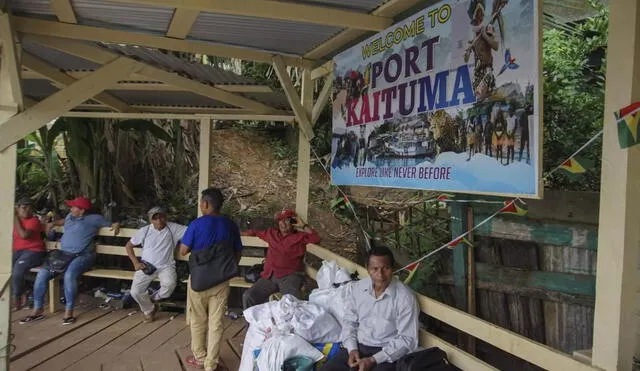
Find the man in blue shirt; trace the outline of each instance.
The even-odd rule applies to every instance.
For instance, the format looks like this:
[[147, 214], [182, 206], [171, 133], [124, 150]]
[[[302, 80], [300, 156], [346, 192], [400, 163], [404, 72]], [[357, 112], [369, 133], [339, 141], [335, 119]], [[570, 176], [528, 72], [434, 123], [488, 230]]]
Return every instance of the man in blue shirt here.
[[[73, 257], [71, 261], [67, 266], [64, 275], [65, 314], [63, 318], [63, 325], [68, 325], [76, 322], [73, 314], [75, 299], [77, 295], [77, 279], [92, 266], [95, 260], [95, 253], [92, 241], [102, 227], [111, 227], [117, 236], [120, 224], [107, 221], [102, 215], [94, 214], [85, 215], [93, 206], [89, 199], [82, 197], [77, 198], [66, 202], [70, 209], [70, 213], [63, 219], [47, 224], [46, 229], [48, 233], [54, 226], [64, 226], [64, 232], [60, 242], [60, 250]], [[55, 276], [46, 265], [38, 273], [34, 285], [34, 306], [32, 314], [21, 320], [20, 324], [36, 321], [44, 318], [43, 311], [44, 296], [47, 290], [48, 281]]]
[[[217, 260], [229, 256], [232, 261], [227, 263], [235, 264], [236, 270], [243, 249], [238, 226], [229, 218], [220, 214], [223, 202], [223, 196], [220, 190], [215, 188], [210, 188], [203, 191], [200, 203], [200, 208], [202, 215], [190, 224], [181, 241], [180, 251], [183, 256], [192, 253], [190, 260], [191, 276], [188, 287], [188, 305], [190, 309], [191, 348], [193, 355], [186, 358], [185, 362], [194, 367], [204, 369], [209, 371], [222, 370], [219, 360], [220, 347], [223, 331], [222, 319], [226, 308], [229, 291], [229, 279], [223, 276], [224, 282], [218, 283], [209, 288], [196, 287], [198, 291], [194, 290], [195, 283], [202, 277], [197, 277], [191, 263], [195, 254], [199, 255], [209, 249], [232, 249], [233, 251], [216, 250], [216, 256], [211, 260]], [[219, 272], [211, 272], [212, 277]], [[217, 262], [212, 261], [214, 268]], [[222, 263], [222, 269], [227, 267]]]

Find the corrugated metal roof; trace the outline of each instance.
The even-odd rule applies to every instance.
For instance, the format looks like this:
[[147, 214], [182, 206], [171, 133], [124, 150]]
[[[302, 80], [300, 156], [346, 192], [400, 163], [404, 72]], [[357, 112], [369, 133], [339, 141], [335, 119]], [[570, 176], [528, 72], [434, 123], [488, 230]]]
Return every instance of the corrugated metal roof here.
[[329, 38], [333, 35], [342, 30], [341, 28], [300, 22], [282, 21], [260, 18], [207, 13], [201, 13], [192, 28], [188, 38], [256, 48], [284, 53], [297, 54], [303, 54], [313, 46]]
[[36, 100], [40, 100], [45, 98], [57, 92], [59, 89], [52, 85], [49, 80], [43, 79], [28, 79], [26, 80], [22, 80], [22, 88], [25, 96], [32, 98]]
[[50, 5], [48, 0], [19, 0], [10, 2], [10, 6], [14, 13], [18, 14], [39, 15], [49, 15], [53, 17], [54, 13]]
[[23, 50], [45, 60], [57, 68], [65, 70], [94, 70], [100, 67], [100, 65], [84, 59], [50, 48], [40, 44], [25, 41], [23, 44]]
[[80, 24], [90, 24], [95, 25], [94, 21], [111, 25], [126, 26], [142, 30], [155, 31], [165, 33], [169, 25], [174, 12], [173, 9], [147, 6], [132, 4], [122, 4], [104, 1], [92, 0], [73, 0], [72, 5]]
[[341, 0], [296, 0], [291, 2], [304, 4], [317, 3], [317, 5], [328, 5], [337, 8], [359, 11], [364, 13], [368, 13], [378, 7], [386, 1], [374, 0], [351, 0], [347, 1]]
[[173, 54], [163, 52], [159, 50], [141, 47], [110, 44], [104, 46], [111, 50], [158, 67], [188, 76], [192, 79], [211, 84], [228, 84], [257, 85], [257, 83], [246, 77], [234, 73], [230, 71], [226, 71], [215, 67], [187, 61], [178, 57]]

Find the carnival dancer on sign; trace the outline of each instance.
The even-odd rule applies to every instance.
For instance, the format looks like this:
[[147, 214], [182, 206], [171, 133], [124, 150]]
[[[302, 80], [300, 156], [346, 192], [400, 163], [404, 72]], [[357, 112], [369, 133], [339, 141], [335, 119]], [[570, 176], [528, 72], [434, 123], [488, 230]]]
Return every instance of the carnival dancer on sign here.
[[485, 15], [485, 0], [471, 0], [469, 5], [468, 12], [474, 32], [474, 37], [466, 51], [464, 57], [465, 62], [468, 62], [471, 52], [474, 54], [474, 67], [473, 88], [478, 100], [483, 100], [489, 97], [493, 92], [496, 85], [493, 67], [493, 51], [499, 50], [500, 42], [497, 37], [493, 24], [497, 21], [500, 31], [500, 39], [504, 38], [503, 29], [504, 31], [503, 21], [501, 12], [508, 2], [508, 0], [494, 0], [492, 16], [486, 24], [484, 23]]

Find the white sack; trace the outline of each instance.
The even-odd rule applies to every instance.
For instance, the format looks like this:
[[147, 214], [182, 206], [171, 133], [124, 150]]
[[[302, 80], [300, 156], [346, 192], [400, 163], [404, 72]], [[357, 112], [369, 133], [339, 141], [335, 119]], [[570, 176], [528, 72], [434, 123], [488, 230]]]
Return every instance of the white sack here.
[[314, 303], [328, 310], [337, 321], [342, 328], [345, 311], [346, 300], [350, 295], [353, 282], [351, 282], [337, 288], [321, 289], [316, 289], [311, 292], [309, 296], [309, 302]]
[[330, 312], [330, 311], [317, 304], [309, 302], [302, 302], [297, 308], [291, 321], [291, 324], [295, 333], [311, 343], [315, 343], [336, 342], [340, 341], [341, 326]]
[[241, 361], [239, 368], [239, 371], [253, 371], [255, 363], [253, 354], [254, 350], [261, 348], [262, 344], [266, 339], [266, 334], [259, 329], [256, 325], [250, 325], [247, 331], [245, 338], [243, 342], [243, 347]]
[[334, 282], [335, 276], [338, 270], [338, 267], [336, 261], [323, 261], [322, 265], [318, 271], [316, 277], [316, 281], [319, 289], [326, 289], [331, 287]]
[[280, 370], [285, 360], [294, 356], [306, 356], [312, 359], [316, 362], [320, 360], [325, 356], [322, 353], [299, 336], [295, 334], [273, 336], [265, 341], [257, 358], [257, 363], [259, 371], [269, 371]]

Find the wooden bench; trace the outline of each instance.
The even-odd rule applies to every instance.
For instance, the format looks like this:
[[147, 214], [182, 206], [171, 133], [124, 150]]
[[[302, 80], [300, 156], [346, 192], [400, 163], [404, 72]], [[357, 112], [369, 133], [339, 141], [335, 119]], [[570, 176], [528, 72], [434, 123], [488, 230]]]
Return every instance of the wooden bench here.
[[[88, 270], [82, 276], [91, 277], [95, 277], [125, 280], [133, 280], [134, 273], [133, 269], [126, 270], [118, 269], [109, 269], [97, 268]], [[52, 313], [59, 309], [60, 305], [59, 302], [60, 292], [58, 279], [62, 276], [59, 276], [49, 281], [49, 308]], [[95, 248], [96, 254], [100, 255], [123, 256], [128, 256], [124, 245], [114, 245], [96, 244]], [[98, 236], [106, 237], [131, 238], [137, 231], [137, 229], [122, 228], [117, 236], [108, 228], [103, 228], [99, 231]], [[251, 248], [263, 248], [268, 247], [266, 243], [257, 237], [251, 237], [243, 236], [242, 239], [243, 246]], [[239, 263], [241, 267], [250, 267], [256, 264], [262, 263], [264, 257], [246, 256], [243, 255]], [[230, 282], [230, 287], [245, 288], [249, 288], [252, 284], [245, 281], [241, 276], [233, 278]], [[47, 243], [47, 249], [51, 250], [59, 248], [59, 242], [56, 241]], [[188, 261], [189, 256], [181, 256], [176, 249], [176, 254], [175, 259], [178, 261]], [[135, 247], [134, 252], [137, 257], [141, 257], [142, 248]], [[41, 268], [33, 268], [32, 271], [36, 272]], [[63, 233], [63, 229], [59, 227], [58, 231]]]

